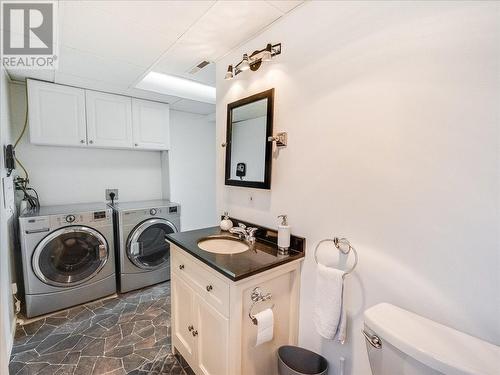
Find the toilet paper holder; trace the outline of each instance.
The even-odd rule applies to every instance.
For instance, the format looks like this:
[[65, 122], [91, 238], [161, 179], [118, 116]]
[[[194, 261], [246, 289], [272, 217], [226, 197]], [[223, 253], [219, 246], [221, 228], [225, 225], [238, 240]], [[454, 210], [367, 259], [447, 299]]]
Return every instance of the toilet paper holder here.
[[[252, 312], [256, 304], [262, 302], [272, 299], [272, 295], [273, 294], [269, 293], [264, 294], [260, 288], [261, 287], [255, 287], [252, 292], [251, 295], [251, 299], [253, 302], [249, 310], [248, 316], [252, 321], [254, 325], [258, 325], [258, 321]], [[272, 310], [275, 306], [274, 302], [271, 307]]]

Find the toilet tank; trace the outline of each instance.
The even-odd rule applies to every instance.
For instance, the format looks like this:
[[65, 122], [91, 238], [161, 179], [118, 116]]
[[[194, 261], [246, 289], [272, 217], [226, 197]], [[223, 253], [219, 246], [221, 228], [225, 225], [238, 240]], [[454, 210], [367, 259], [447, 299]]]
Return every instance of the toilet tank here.
[[368, 354], [373, 375], [435, 375], [439, 374], [462, 375], [500, 375], [500, 347], [481, 340], [390, 304], [383, 303], [372, 307], [365, 311], [364, 318], [365, 323], [364, 330]]

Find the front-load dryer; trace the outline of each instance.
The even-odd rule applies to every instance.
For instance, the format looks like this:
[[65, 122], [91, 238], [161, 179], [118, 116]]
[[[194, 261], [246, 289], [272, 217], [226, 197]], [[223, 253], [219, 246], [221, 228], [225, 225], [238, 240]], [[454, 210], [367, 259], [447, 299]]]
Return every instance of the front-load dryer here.
[[165, 200], [155, 200], [153, 201], [129, 202], [121, 202], [110, 205], [114, 211], [117, 266], [118, 270], [118, 289], [122, 293], [159, 283], [170, 279], [170, 245], [165, 236], [180, 230], [180, 208], [178, 204]]
[[112, 210], [103, 203], [88, 204], [48, 206], [23, 213], [19, 218], [19, 222], [26, 314], [28, 318], [59, 310], [116, 293], [113, 225]]

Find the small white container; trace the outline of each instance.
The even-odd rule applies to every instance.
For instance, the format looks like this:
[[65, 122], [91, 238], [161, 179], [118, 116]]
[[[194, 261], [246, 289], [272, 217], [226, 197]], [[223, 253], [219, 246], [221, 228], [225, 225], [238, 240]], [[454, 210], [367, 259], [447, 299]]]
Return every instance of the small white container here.
[[224, 212], [224, 217], [222, 221], [221, 219], [220, 226], [221, 230], [225, 231], [229, 231], [233, 226], [233, 224], [231, 220], [229, 219], [228, 212]]

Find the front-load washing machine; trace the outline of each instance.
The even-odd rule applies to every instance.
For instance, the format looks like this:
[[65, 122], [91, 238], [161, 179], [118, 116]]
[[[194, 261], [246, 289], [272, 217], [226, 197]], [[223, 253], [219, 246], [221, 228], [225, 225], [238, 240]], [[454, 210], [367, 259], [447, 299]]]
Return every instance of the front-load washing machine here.
[[180, 230], [180, 208], [178, 204], [164, 200], [156, 200], [154, 201], [128, 202], [116, 203], [110, 206], [114, 211], [115, 234], [118, 280], [118, 290], [123, 293], [165, 281], [170, 280], [170, 245], [165, 236]]
[[55, 311], [116, 293], [116, 281], [114, 255], [114, 243], [112, 210], [104, 203], [48, 206], [23, 213], [19, 218], [19, 224], [24, 285], [26, 314], [28, 318]]

